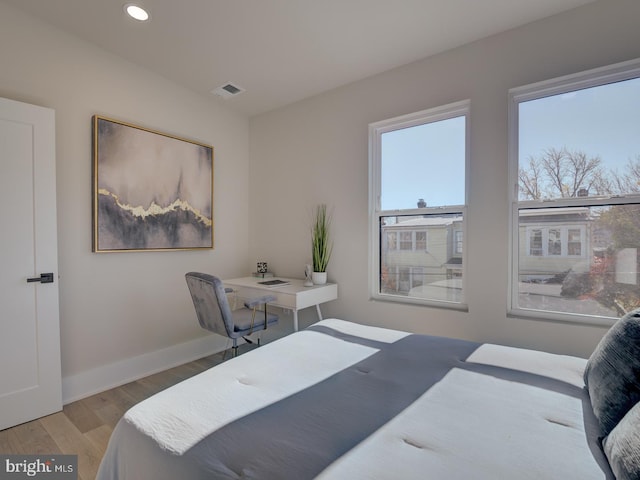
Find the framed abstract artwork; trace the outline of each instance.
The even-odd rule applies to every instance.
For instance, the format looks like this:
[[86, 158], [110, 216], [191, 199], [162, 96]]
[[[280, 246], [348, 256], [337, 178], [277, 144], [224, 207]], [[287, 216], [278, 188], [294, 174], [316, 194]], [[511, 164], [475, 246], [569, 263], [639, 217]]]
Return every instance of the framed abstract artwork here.
[[213, 147], [207, 145], [95, 115], [92, 119], [93, 129], [93, 252], [164, 251], [206, 249], [213, 249]]

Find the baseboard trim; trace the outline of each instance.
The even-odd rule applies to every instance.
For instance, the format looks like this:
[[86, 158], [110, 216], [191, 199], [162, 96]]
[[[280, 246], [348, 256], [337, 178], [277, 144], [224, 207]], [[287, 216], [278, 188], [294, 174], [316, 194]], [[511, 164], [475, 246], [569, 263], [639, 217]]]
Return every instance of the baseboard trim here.
[[224, 350], [224, 344], [220, 346], [211, 335], [207, 336], [116, 362], [74, 375], [63, 377], [62, 382], [62, 390], [63, 404], [67, 404], [139, 379], [198, 359]]

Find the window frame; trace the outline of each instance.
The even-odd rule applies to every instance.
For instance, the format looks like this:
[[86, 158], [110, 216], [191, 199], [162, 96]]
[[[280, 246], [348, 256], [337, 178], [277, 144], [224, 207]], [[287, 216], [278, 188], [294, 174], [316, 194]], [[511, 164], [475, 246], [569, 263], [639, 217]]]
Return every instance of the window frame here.
[[[571, 207], [590, 207], [623, 205], [632, 203], [640, 205], [640, 196], [636, 194], [562, 198], [550, 200], [519, 200], [519, 182], [518, 178], [519, 160], [519, 120], [518, 116], [520, 103], [633, 79], [640, 78], [640, 59], [636, 59], [510, 89], [508, 95], [508, 158], [509, 194], [509, 265], [507, 311], [508, 316], [583, 324], [610, 326], [616, 322], [617, 318], [583, 314], [529, 309], [518, 306], [519, 284], [519, 210]], [[581, 229], [581, 255], [573, 255], [563, 252], [562, 257], [587, 257], [589, 253], [585, 250], [585, 232]], [[564, 237], [568, 235], [570, 229], [576, 229], [575, 225], [562, 225]], [[527, 226], [526, 248], [529, 248], [529, 230]], [[568, 248], [568, 238], [563, 238], [562, 246]]]
[[[422, 252], [429, 253], [429, 239], [428, 230], [414, 230], [414, 252]], [[422, 240], [418, 240], [418, 234], [424, 234], [424, 242]], [[425, 246], [421, 246], [423, 242]], [[416, 268], [418, 267], [413, 267]]]
[[[586, 227], [569, 223], [565, 225], [552, 227], [537, 225], [525, 226], [525, 245], [526, 257], [538, 257], [545, 258], [549, 257], [562, 259], [567, 258], [586, 258], [586, 253], [584, 247], [586, 244]], [[551, 230], [559, 231], [560, 235], [560, 253], [550, 253], [549, 244], [549, 234]], [[581, 253], [577, 255], [569, 253], [570, 236], [569, 231], [579, 231], [579, 242]], [[532, 232], [540, 231], [540, 253], [536, 255], [532, 251]]]
[[399, 240], [398, 241], [398, 251], [408, 251], [410, 252], [415, 251], [414, 240], [414, 230], [399, 230], [398, 233]]
[[464, 231], [461, 229], [457, 229], [455, 230], [454, 231], [454, 246], [453, 251], [455, 255], [463, 255], [464, 247]]
[[[469, 195], [470, 137], [470, 99], [460, 101], [376, 122], [369, 124], [369, 259], [368, 266], [370, 299], [447, 308], [467, 311], [466, 294], [466, 269], [467, 261], [465, 257], [467, 250], [465, 243], [468, 239], [467, 230], [467, 208]], [[388, 210], [381, 210], [382, 161], [381, 154], [381, 138], [384, 133], [441, 121], [458, 117], [464, 117], [465, 133], [465, 155], [464, 204], [458, 205]], [[462, 264], [462, 298], [460, 302], [427, 299], [381, 293], [381, 237], [380, 224], [382, 218], [388, 216], [413, 215], [429, 215], [458, 214], [462, 215], [462, 233], [463, 243], [461, 255], [463, 259]], [[426, 237], [428, 253], [429, 245], [429, 235], [427, 231]], [[415, 249], [415, 234], [413, 237]]]

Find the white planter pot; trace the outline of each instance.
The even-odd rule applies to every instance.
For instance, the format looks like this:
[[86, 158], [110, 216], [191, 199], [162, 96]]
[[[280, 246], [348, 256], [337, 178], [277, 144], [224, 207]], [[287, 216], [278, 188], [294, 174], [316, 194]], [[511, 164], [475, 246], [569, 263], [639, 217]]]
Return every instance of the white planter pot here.
[[327, 283], [327, 272], [312, 272], [312, 280], [315, 286], [316, 285], [322, 285]]

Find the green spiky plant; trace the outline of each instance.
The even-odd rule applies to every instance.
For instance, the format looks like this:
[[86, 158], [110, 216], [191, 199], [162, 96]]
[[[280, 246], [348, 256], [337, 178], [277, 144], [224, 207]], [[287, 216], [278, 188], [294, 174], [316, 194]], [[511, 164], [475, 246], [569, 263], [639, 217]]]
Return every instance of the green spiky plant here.
[[331, 218], [327, 212], [327, 208], [325, 204], [319, 204], [314, 210], [312, 230], [312, 245], [313, 271], [318, 272], [326, 272], [327, 266], [331, 256], [333, 245], [329, 238]]

